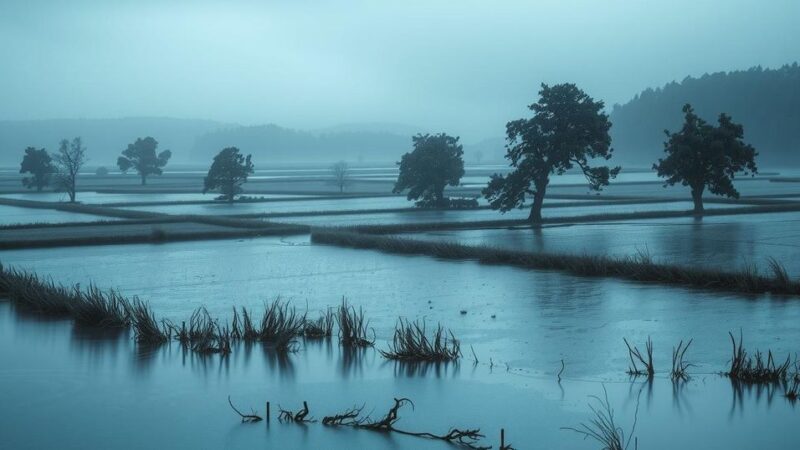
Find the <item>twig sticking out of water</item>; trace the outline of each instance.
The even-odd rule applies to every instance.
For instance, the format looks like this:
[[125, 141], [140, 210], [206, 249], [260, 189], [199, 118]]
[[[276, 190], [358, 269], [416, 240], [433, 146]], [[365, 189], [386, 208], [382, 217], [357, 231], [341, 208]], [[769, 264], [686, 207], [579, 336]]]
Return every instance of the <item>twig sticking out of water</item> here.
[[559, 371], [557, 375], [558, 381], [560, 383], [562, 379], [562, 377], [561, 376], [565, 369], [565, 364], [563, 359], [561, 359], [561, 368]]
[[[655, 372], [653, 362], [653, 346], [651, 338], [648, 336], [646, 343], [646, 359], [641, 353], [639, 349], [635, 346], [632, 347], [624, 337], [623, 339], [628, 349], [631, 365], [629, 368], [627, 373], [632, 376], [641, 376], [645, 375], [649, 378], [653, 377]], [[638, 360], [643, 367], [640, 369], [636, 362]]]
[[239, 411], [233, 404], [231, 400], [230, 396], [228, 396], [228, 400], [229, 404], [234, 411], [240, 416], [243, 423], [252, 423], [262, 421], [260, 420], [264, 420], [259, 416], [253, 410], [251, 414], [244, 414]]
[[303, 423], [310, 423], [316, 421], [312, 417], [308, 417], [309, 411], [308, 406], [306, 401], [303, 401], [303, 408], [296, 412], [293, 412], [289, 410], [284, 410], [279, 405], [279, 410], [280, 410], [278, 418], [280, 422]]
[[677, 347], [673, 347], [672, 354], [672, 368], [670, 374], [672, 381], [686, 381], [689, 377], [687, 371], [687, 369], [693, 365], [683, 360], [686, 352], [694, 340], [690, 339], [684, 347], [683, 339], [680, 341]]

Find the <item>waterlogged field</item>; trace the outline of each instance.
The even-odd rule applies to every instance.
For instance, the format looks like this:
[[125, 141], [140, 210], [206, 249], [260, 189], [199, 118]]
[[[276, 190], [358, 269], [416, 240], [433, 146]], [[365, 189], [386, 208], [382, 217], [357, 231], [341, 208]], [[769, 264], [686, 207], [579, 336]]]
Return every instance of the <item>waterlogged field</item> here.
[[708, 216], [699, 220], [692, 217], [592, 223], [575, 223], [544, 226], [539, 229], [522, 228], [508, 229], [454, 230], [407, 234], [412, 238], [537, 252], [627, 256], [645, 252], [660, 262], [733, 270], [748, 265], [755, 265], [765, 273], [768, 269], [769, 258], [774, 258], [783, 264], [791, 276], [800, 276], [800, 261], [797, 257], [800, 247], [800, 212], [722, 216]]
[[[85, 204], [100, 205], [110, 203], [170, 202], [193, 201], [213, 201], [218, 194], [186, 193], [107, 193], [88, 191], [86, 192], [78, 192], [77, 197], [78, 201]], [[38, 193], [32, 192], [30, 193], [2, 193], [0, 197], [13, 199], [48, 202], [66, 202], [70, 199], [65, 193], [51, 192], [44, 192]], [[284, 198], [303, 197], [299, 195], [269, 194], [256, 194], [255, 197], [274, 198]]]
[[[444, 323], [461, 339], [466, 355], [458, 365], [412, 366], [387, 362], [372, 348], [356, 354], [342, 351], [335, 339], [331, 344], [301, 341], [297, 351], [283, 358], [259, 346], [236, 346], [228, 359], [185, 352], [176, 343], [156, 350], [136, 346], [129, 336], [98, 336], [64, 321], [43, 321], [0, 303], [0, 351], [16, 364], [1, 367], [0, 432], [11, 448], [66, 447], [141, 448], [169, 442], [184, 448], [250, 448], [267, 445], [289, 448], [449, 448], [440, 442], [355, 430], [278, 423], [276, 406], [297, 410], [305, 399], [316, 419], [357, 405], [379, 419], [392, 404], [392, 397], [410, 397], [417, 407], [402, 409], [397, 429], [445, 433], [451, 427], [481, 427], [495, 447], [502, 426], [517, 448], [591, 449], [599, 447], [562, 428], [590, 419], [587, 403], [606, 389], [620, 425], [629, 430], [639, 403], [637, 434], [641, 448], [712, 448], [794, 448], [800, 433], [793, 425], [797, 412], [779, 387], [757, 389], [735, 385], [717, 373], [726, 369], [731, 354], [727, 332], [742, 329], [747, 348], [771, 349], [780, 357], [798, 349], [800, 304], [779, 298], [741, 296], [483, 265], [308, 244], [307, 237], [0, 252], [2, 263], [32, 270], [63, 283], [95, 283], [147, 299], [159, 317], [185, 321], [195, 307], [205, 305], [214, 316], [227, 319], [234, 304], [260, 309], [263, 301], [281, 295], [312, 314], [347, 297], [354, 306], [363, 308], [375, 330], [376, 346], [385, 349], [397, 316]], [[640, 346], [649, 335], [655, 340], [655, 382], [630, 381], [623, 336]], [[690, 382], [674, 386], [667, 377], [671, 347], [687, 338], [695, 338], [686, 358], [694, 365]], [[243, 411], [253, 407], [263, 414], [265, 400], [273, 402], [271, 423], [242, 424], [226, 403], [228, 394]], [[49, 433], [33, 433], [43, 417], [76, 417], [52, 422]], [[561, 384], [555, 380], [563, 359], [566, 364]], [[473, 366], [470, 347], [481, 361]]]
[[4, 205], [0, 205], [0, 225], [24, 224], [35, 223], [57, 223], [80, 222], [100, 220], [114, 220], [113, 218], [80, 213], [76, 213], [49, 209], [44, 209], [17, 207]]
[[[502, 214], [498, 211], [489, 209], [471, 210], [423, 210], [399, 213], [368, 213], [353, 215], [336, 215], [272, 218], [266, 219], [272, 222], [278, 222], [320, 226], [337, 226], [422, 223], [484, 221], [503, 220], [524, 220], [528, 218], [529, 208], [512, 210]], [[692, 202], [649, 203], [616, 205], [606, 203], [595, 206], [569, 206], [574, 200], [555, 200], [548, 200], [549, 205], [558, 204], [560, 207], [544, 208], [541, 213], [544, 218], [559, 217], [572, 217], [596, 214], [628, 213], [658, 211], [684, 211], [692, 209]], [[707, 209], [742, 207], [735, 204], [709, 204]]]
[[[467, 362], [424, 371], [384, 361], [371, 349], [355, 355], [342, 352], [337, 343], [306, 343], [286, 360], [259, 347], [236, 347], [225, 362], [215, 356], [202, 358], [175, 345], [148, 352], [135, 345], [128, 336], [97, 338], [65, 322], [41, 321], [14, 313], [7, 304], [0, 303], [0, 352], [16, 364], [0, 367], [0, 390], [2, 394], [0, 432], [4, 449], [75, 448], [131, 449], [164, 447], [179, 449], [215, 448], [348, 449], [452, 449], [451, 444], [401, 435], [310, 424], [281, 423], [276, 419], [278, 406], [296, 411], [306, 400], [315, 419], [364, 405], [364, 412], [379, 420], [388, 410], [394, 397], [409, 397], [416, 405], [401, 408], [397, 429], [445, 434], [451, 427], [479, 427], [487, 437], [482, 444], [499, 446], [499, 428], [506, 428], [507, 440], [517, 448], [596, 449], [600, 446], [560, 427], [576, 426], [589, 419], [587, 403], [605, 388], [620, 425], [629, 431], [639, 404], [636, 432], [640, 448], [667, 450], [678, 448], [743, 449], [761, 448], [792, 449], [800, 436], [795, 424], [797, 411], [779, 395], [752, 389], [734, 390], [727, 379], [703, 374], [676, 389], [669, 380], [659, 377], [650, 384], [642, 382], [602, 382], [566, 375], [560, 384], [552, 377]], [[244, 425], [227, 404], [228, 395], [239, 409], [264, 415], [266, 400], [271, 402], [272, 420]], [[47, 421], [47, 433], [40, 432], [43, 420]]]

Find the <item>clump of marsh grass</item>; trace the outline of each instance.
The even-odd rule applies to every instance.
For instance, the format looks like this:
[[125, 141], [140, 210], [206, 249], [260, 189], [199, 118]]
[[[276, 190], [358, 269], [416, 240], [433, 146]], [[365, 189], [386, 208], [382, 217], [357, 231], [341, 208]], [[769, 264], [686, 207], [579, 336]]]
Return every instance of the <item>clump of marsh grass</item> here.
[[581, 435], [586, 439], [593, 439], [602, 445], [604, 450], [627, 450], [633, 442], [633, 450], [638, 449], [638, 439], [634, 435], [638, 417], [639, 403], [637, 398], [637, 403], [630, 435], [626, 437], [624, 430], [616, 422], [613, 408], [610, 405], [606, 388], [603, 386], [604, 397], [591, 396], [591, 399], [595, 400], [598, 405], [588, 405], [594, 417], [586, 423], [582, 423], [577, 427], [565, 427], [561, 429], [572, 431]]
[[9, 271], [3, 271], [4, 277], [3, 288], [11, 301], [16, 305], [29, 311], [39, 314], [59, 317], [70, 316], [72, 312], [72, 305], [75, 300], [74, 289], [58, 285], [49, 279], [45, 280], [33, 273], [13, 269]]
[[767, 261], [770, 272], [772, 272], [775, 283], [780, 286], [784, 289], [791, 285], [792, 281], [787, 272], [784, 265], [777, 260], [773, 257], [768, 257]]
[[302, 335], [306, 317], [305, 314], [299, 314], [295, 308], [278, 298], [265, 305], [265, 312], [257, 332], [259, 340], [272, 346], [277, 350], [282, 351], [286, 351], [290, 350], [296, 338]]
[[73, 318], [79, 324], [103, 328], [123, 328], [129, 326], [131, 322], [131, 305], [129, 301], [115, 290], [103, 291], [96, 286], [90, 285], [86, 291], [82, 291], [76, 286], [74, 294], [76, 300], [71, 304]]
[[797, 401], [800, 396], [800, 373], [796, 372], [795, 373], [785, 388], [785, 392], [784, 396], [790, 401], [793, 402]]
[[170, 340], [172, 327], [166, 322], [157, 320], [149, 304], [134, 297], [130, 307], [132, 321], [134, 332], [134, 337], [137, 343], [144, 344], [154, 345], [166, 343]]
[[753, 384], [758, 383], [775, 383], [784, 381], [788, 378], [788, 373], [791, 362], [789, 355], [784, 362], [779, 364], [775, 362], [771, 350], [768, 350], [766, 359], [760, 351], [756, 351], [755, 355], [750, 356], [743, 346], [743, 338], [741, 334], [738, 343], [733, 334], [729, 332], [733, 348], [730, 369], [723, 374], [734, 380], [741, 382]]
[[[200, 307], [194, 311], [190, 319], [189, 328], [184, 321], [179, 329], [169, 323], [170, 334], [174, 334], [176, 339], [185, 347], [191, 348], [195, 352], [203, 354], [218, 353], [225, 355], [231, 353], [231, 341], [233, 338], [230, 330], [227, 326], [223, 327], [219, 325], [218, 321], [212, 318], [205, 307]], [[234, 316], [234, 327], [236, 326], [235, 322], [236, 318]]]
[[655, 373], [653, 361], [653, 346], [651, 338], [648, 336], [645, 346], [646, 350], [646, 356], [644, 356], [636, 346], [631, 346], [625, 338], [623, 339], [628, 350], [631, 364], [627, 372], [631, 376], [646, 376], [651, 379]]
[[426, 326], [424, 321], [420, 323], [419, 321], [411, 322], [401, 318], [396, 325], [393, 339], [388, 350], [379, 350], [382, 356], [388, 359], [396, 360], [432, 362], [449, 361], [457, 360], [461, 356], [460, 343], [451, 332], [438, 325], [429, 338], [426, 332]]
[[342, 303], [339, 307], [337, 313], [336, 318], [339, 329], [339, 336], [341, 344], [345, 346], [362, 347], [374, 346], [374, 337], [371, 341], [368, 334], [369, 322], [365, 318], [361, 307], [357, 312], [353, 306], [348, 305], [346, 299], [343, 298]]
[[235, 340], [241, 340], [250, 343], [258, 341], [260, 338], [260, 331], [258, 326], [254, 322], [251, 313], [244, 307], [241, 308], [241, 319], [235, 307], [233, 309], [233, 318], [231, 328], [231, 337]]
[[671, 379], [674, 381], [687, 381], [689, 377], [687, 370], [693, 365], [684, 360], [685, 355], [693, 340], [691, 339], [684, 345], [683, 339], [680, 341], [677, 347], [673, 347], [672, 354], [672, 367], [670, 373]]
[[304, 327], [303, 333], [306, 338], [315, 339], [327, 338], [332, 336], [334, 324], [336, 320], [334, 314], [333, 308], [329, 308], [322, 312], [316, 320], [306, 320]]

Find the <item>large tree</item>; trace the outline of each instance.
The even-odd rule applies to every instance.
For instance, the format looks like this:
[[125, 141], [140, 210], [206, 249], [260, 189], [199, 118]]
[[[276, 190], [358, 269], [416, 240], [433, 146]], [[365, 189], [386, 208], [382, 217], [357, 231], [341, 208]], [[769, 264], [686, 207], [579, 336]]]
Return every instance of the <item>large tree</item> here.
[[124, 173], [133, 168], [140, 176], [142, 185], [146, 185], [146, 178], [150, 175], [162, 175], [162, 169], [167, 163], [171, 156], [171, 150], [166, 150], [156, 154], [158, 143], [153, 137], [143, 138], [137, 138], [135, 142], [128, 145], [127, 149], [123, 151], [117, 162], [120, 170]]
[[52, 158], [44, 148], [38, 149], [31, 147], [25, 148], [25, 154], [21, 163], [20, 174], [29, 173], [31, 177], [24, 177], [22, 180], [22, 185], [30, 189], [35, 188], [39, 192], [50, 183], [51, 176], [56, 172], [56, 168], [53, 164]]
[[399, 194], [408, 188], [407, 200], [417, 200], [418, 206], [444, 206], [448, 203], [444, 193], [445, 186], [458, 186], [461, 178], [464, 174], [463, 149], [458, 142], [460, 138], [441, 133], [436, 135], [419, 134], [412, 138], [414, 150], [403, 155], [399, 164], [399, 177], [392, 191]]
[[56, 181], [56, 189], [67, 193], [72, 203], [76, 202], [76, 185], [78, 174], [86, 161], [85, 152], [85, 148], [80, 137], [76, 137], [71, 142], [65, 139], [60, 142], [58, 153], [54, 155], [53, 159], [57, 168]]
[[567, 83], [550, 86], [542, 84], [538, 102], [528, 107], [535, 114], [530, 118], [524, 118], [510, 122], [506, 125], [507, 143], [507, 158], [514, 169], [506, 175], [494, 174], [483, 193], [492, 208], [505, 212], [517, 207], [523, 208], [528, 194], [533, 197], [529, 220], [535, 223], [541, 222], [541, 209], [551, 174], [561, 175], [577, 166], [585, 176], [591, 189], [599, 190], [608, 185], [611, 178], [615, 178], [621, 168], [603, 166], [591, 167], [591, 161], [595, 159], [609, 160], [612, 156], [611, 139], [609, 135], [611, 124], [603, 109], [603, 102], [594, 100], [574, 84]]
[[213, 162], [204, 181], [204, 186], [203, 193], [214, 190], [219, 191], [224, 199], [232, 203], [236, 195], [242, 191], [241, 186], [254, 171], [254, 167], [251, 161], [251, 155], [243, 156], [236, 147], [229, 147], [222, 150], [214, 157]]
[[757, 173], [755, 158], [758, 154], [753, 147], [743, 141], [743, 126], [733, 122], [730, 116], [723, 113], [718, 117], [718, 126], [713, 126], [697, 116], [691, 105], [687, 104], [682, 108], [685, 116], [682, 129], [675, 133], [665, 132], [668, 137], [664, 150], [666, 156], [653, 165], [659, 177], [666, 178], [664, 187], [679, 183], [690, 188], [695, 212], [702, 213], [703, 209], [702, 197], [706, 187], [713, 194], [736, 198], [740, 196], [733, 183], [736, 174], [753, 175]]

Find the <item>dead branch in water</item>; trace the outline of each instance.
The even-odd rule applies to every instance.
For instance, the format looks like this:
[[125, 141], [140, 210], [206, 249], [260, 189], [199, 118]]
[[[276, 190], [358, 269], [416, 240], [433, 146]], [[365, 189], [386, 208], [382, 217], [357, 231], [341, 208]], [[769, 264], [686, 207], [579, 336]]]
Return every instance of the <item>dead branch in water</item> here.
[[237, 409], [233, 404], [231, 400], [230, 396], [228, 396], [228, 400], [229, 404], [234, 411], [240, 416], [243, 423], [252, 423], [262, 421], [260, 420], [264, 420], [254, 412], [256, 411], [252, 411], [251, 414], [244, 414]]
[[279, 405], [279, 410], [280, 410], [278, 418], [280, 422], [303, 423], [308, 423], [315, 422], [316, 420], [308, 416], [309, 412], [308, 406], [306, 401], [303, 401], [303, 408], [296, 412], [293, 412], [289, 410], [284, 410]]
[[414, 404], [409, 398], [394, 398], [394, 404], [382, 419], [377, 421], [372, 421], [367, 418], [358, 418], [363, 408], [352, 408], [342, 413], [324, 418], [322, 424], [333, 426], [349, 426], [353, 428], [384, 432], [394, 432], [399, 434], [443, 441], [464, 447], [477, 450], [488, 450], [492, 446], [479, 446], [478, 441], [485, 436], [480, 433], [480, 429], [469, 429], [463, 430], [456, 428], [452, 428], [445, 434], [440, 435], [428, 432], [414, 432], [397, 429], [394, 425], [399, 419], [399, 411], [404, 405], [409, 404], [414, 408]]

